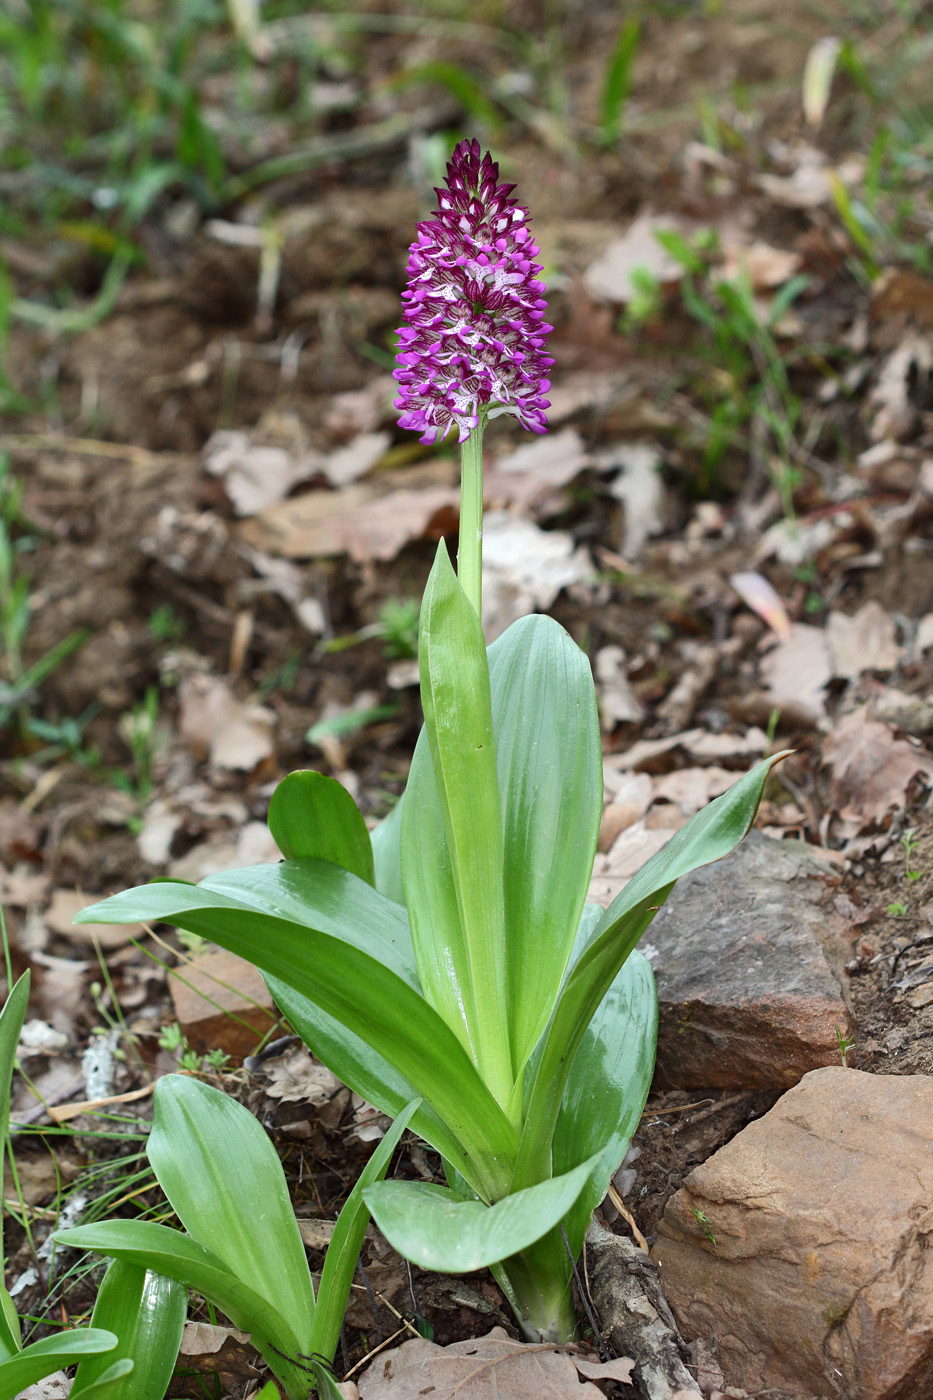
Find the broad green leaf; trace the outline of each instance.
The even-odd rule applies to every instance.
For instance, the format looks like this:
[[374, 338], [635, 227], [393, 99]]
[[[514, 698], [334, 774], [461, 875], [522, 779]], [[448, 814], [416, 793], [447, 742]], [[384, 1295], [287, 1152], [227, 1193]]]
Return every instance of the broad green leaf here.
[[[417, 868], [436, 846], [424, 828], [436, 820], [436, 809], [426, 796], [426, 766], [415, 789], [411, 778], [402, 821], [402, 868], [416, 954], [426, 997], [465, 1040], [473, 1059], [498, 1102], [508, 1104], [513, 1081], [508, 1030], [503, 891], [503, 845], [487, 656], [480, 621], [456, 578], [442, 541], [423, 598], [419, 637], [419, 663], [425, 724], [459, 916], [459, 927], [451, 926], [445, 900], [437, 910], [425, 901], [433, 888]], [[421, 848], [425, 834], [429, 836], [426, 853]]]
[[[124, 1261], [113, 1261], [97, 1293], [91, 1324], [113, 1332], [119, 1339], [115, 1352], [87, 1358], [79, 1366], [71, 1393], [72, 1400], [93, 1396], [95, 1400], [162, 1400], [171, 1378], [181, 1342], [187, 1308], [187, 1291], [182, 1283]], [[112, 1375], [115, 1366], [123, 1366], [122, 1375]]]
[[292, 1325], [244, 1281], [234, 1276], [217, 1256], [183, 1233], [149, 1221], [113, 1220], [55, 1232], [55, 1242], [67, 1247], [89, 1249], [176, 1280], [193, 1289], [224, 1312], [236, 1328], [251, 1333], [251, 1341], [294, 1400], [306, 1400], [308, 1380], [298, 1364], [283, 1358], [296, 1358], [300, 1350]]
[[[314, 1003], [277, 978], [265, 975], [266, 983], [276, 1003], [294, 1029], [313, 1053], [347, 1085], [390, 1117], [396, 1117], [417, 1094], [412, 1084], [361, 1036], [353, 1033]], [[470, 1179], [474, 1176], [473, 1165], [453, 1131], [429, 1104], [423, 1100], [411, 1124], [412, 1130], [434, 1147]]]
[[110, 1352], [116, 1347], [118, 1338], [111, 1332], [98, 1329], [86, 1328], [68, 1331], [32, 1344], [0, 1364], [0, 1397], [14, 1397], [22, 1390], [60, 1369], [72, 1365], [82, 1357], [101, 1352]]
[[404, 793], [390, 813], [370, 834], [374, 865], [374, 880], [376, 889], [385, 896], [402, 905], [406, 903], [401, 871], [400, 840], [404, 798]]
[[153, 1127], [148, 1140], [147, 1155], [165, 1195], [190, 1236], [213, 1252], [236, 1277], [244, 1280], [290, 1322], [303, 1352], [309, 1351], [315, 1302], [311, 1277], [279, 1157], [268, 1136], [252, 1113], [236, 1100], [206, 1084], [184, 1075], [167, 1075], [156, 1083]]
[[488, 649], [491, 693], [504, 838], [504, 896], [509, 985], [509, 1011], [514, 1073], [517, 1079], [551, 1015], [568, 962], [592, 872], [602, 808], [603, 781], [600, 734], [595, 692], [588, 660], [566, 631], [550, 617], [538, 615], [519, 619]]
[[313, 1325], [309, 1352], [333, 1361], [365, 1232], [370, 1218], [370, 1212], [363, 1199], [363, 1192], [371, 1184], [383, 1178], [390, 1164], [393, 1153], [419, 1105], [419, 1101], [415, 1100], [406, 1106], [379, 1144], [354, 1186], [337, 1220], [326, 1254], [318, 1292], [318, 1302]]
[[[125, 1400], [133, 1395], [132, 1382], [128, 1378], [132, 1376], [134, 1368], [134, 1361], [125, 1358], [107, 1366], [98, 1378], [80, 1391], [81, 1400]], [[164, 1388], [159, 1394], [159, 1400], [163, 1400]], [[78, 1395], [73, 1389], [68, 1395]]]
[[[28, 969], [12, 987], [0, 1013], [0, 1178], [3, 1172], [9, 1127], [11, 1084], [17, 1046], [27, 1007], [30, 985], [30, 973]], [[5, 1308], [0, 1313], [0, 1357], [7, 1351], [14, 1351], [19, 1349], [18, 1322], [14, 1338]], [[2, 1279], [4, 1259], [2, 1223], [2, 1210], [0, 1210], [0, 1279]]]
[[[426, 995], [476, 1062], [477, 1055], [471, 1042], [467, 1006], [469, 1000], [467, 943], [461, 921], [456, 885], [445, 830], [443, 812], [435, 778], [427, 731], [423, 727], [415, 748], [406, 788], [406, 799], [401, 826], [401, 862], [405, 899], [419, 966]], [[457, 949], [457, 953], [445, 958], [445, 951]]]
[[[390, 930], [406, 913], [355, 877], [324, 862], [292, 862], [291, 866], [314, 866], [352, 887], [351, 919], [335, 900], [326, 920], [334, 935], [284, 917], [265, 915], [257, 906], [203, 886], [159, 882], [117, 895], [79, 914], [80, 921], [126, 922], [162, 920], [209, 938], [291, 986], [372, 1046], [445, 1121], [473, 1163], [473, 1178], [488, 1199], [504, 1193], [517, 1144], [516, 1132], [480, 1078], [453, 1032], [415, 989], [356, 944], [378, 948], [380, 935], [354, 921], [368, 910]], [[278, 866], [224, 874], [224, 883], [247, 881], [253, 873], [284, 869]]]
[[657, 1035], [657, 995], [653, 971], [646, 958], [636, 949], [630, 954], [588, 1026], [573, 1061], [556, 1124], [553, 1143], [553, 1171], [557, 1174], [567, 1171], [595, 1153], [598, 1161], [582, 1192], [562, 1221], [574, 1259], [579, 1255], [592, 1212], [606, 1194], [611, 1179], [623, 1159], [643, 1111], [653, 1076]]
[[332, 862], [353, 873], [370, 885], [374, 884], [373, 854], [369, 834], [361, 813], [347, 790], [333, 778], [312, 770], [289, 773], [278, 785], [271, 800], [268, 815], [270, 832], [286, 859], [314, 858]]
[[539, 1181], [549, 1162], [555, 1125], [572, 1062], [586, 1029], [618, 972], [678, 880], [690, 871], [723, 858], [737, 846], [752, 825], [768, 775], [775, 764], [787, 755], [781, 753], [766, 759], [698, 813], [631, 880], [603, 914], [592, 941], [567, 978], [545, 1038], [528, 1107], [511, 1189], [516, 1190]]
[[490, 1207], [478, 1201], [463, 1201], [449, 1188], [421, 1182], [382, 1181], [366, 1188], [362, 1194], [380, 1230], [398, 1252], [424, 1269], [452, 1273], [470, 1272], [507, 1258], [537, 1241], [561, 1220], [584, 1186], [598, 1159], [593, 1158], [567, 1173], [507, 1196]]

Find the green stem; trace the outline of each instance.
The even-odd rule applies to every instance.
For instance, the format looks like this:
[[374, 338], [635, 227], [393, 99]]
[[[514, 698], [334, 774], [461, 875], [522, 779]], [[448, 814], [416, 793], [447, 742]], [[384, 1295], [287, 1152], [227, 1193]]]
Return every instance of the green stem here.
[[531, 1341], [551, 1341], [563, 1345], [573, 1340], [577, 1328], [572, 1296], [572, 1266], [561, 1232], [558, 1226], [550, 1231], [533, 1245], [493, 1267], [493, 1272], [514, 1311], [525, 1336]]
[[478, 616], [482, 618], [482, 532], [483, 510], [482, 444], [485, 421], [481, 415], [478, 426], [471, 432], [461, 449], [461, 498], [460, 521], [457, 561], [459, 582]]

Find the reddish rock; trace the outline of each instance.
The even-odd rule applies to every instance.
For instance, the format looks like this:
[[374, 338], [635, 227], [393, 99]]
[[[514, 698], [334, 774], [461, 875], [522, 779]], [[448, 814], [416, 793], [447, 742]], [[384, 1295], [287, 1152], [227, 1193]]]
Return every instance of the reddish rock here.
[[277, 1017], [272, 999], [258, 970], [245, 960], [222, 949], [201, 954], [191, 963], [169, 973], [169, 985], [178, 1024], [193, 1048], [201, 1053], [216, 1049], [238, 1058], [253, 1054], [258, 1043], [276, 1023]]
[[811, 1069], [840, 1062], [836, 1026], [844, 1035], [850, 1028], [849, 1013], [829, 961], [842, 965], [848, 930], [834, 907], [833, 873], [800, 842], [782, 842], [753, 831], [733, 855], [682, 880], [645, 936], [658, 982], [659, 1024], [656, 1088], [729, 1088], [759, 1090], [790, 1087]]
[[717, 1337], [726, 1382], [756, 1394], [774, 1389], [825, 1400], [924, 1400], [933, 1395], [933, 1180], [933, 1076], [875, 1076], [841, 1067], [812, 1071], [763, 1116], [692, 1173], [666, 1207], [652, 1255], [662, 1265], [662, 1284], [685, 1337]]

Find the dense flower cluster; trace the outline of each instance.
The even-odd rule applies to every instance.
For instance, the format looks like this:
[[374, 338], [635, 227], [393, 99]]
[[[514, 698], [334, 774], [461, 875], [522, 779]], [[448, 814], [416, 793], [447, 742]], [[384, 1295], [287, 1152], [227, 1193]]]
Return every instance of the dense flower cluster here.
[[440, 208], [420, 225], [408, 262], [409, 287], [403, 294], [405, 324], [399, 331], [399, 351], [394, 376], [402, 389], [395, 406], [403, 410], [399, 425], [421, 432], [423, 443], [433, 443], [456, 424], [461, 444], [482, 415], [514, 414], [525, 428], [538, 433], [546, 431], [548, 370], [554, 361], [545, 353], [546, 338], [552, 327], [544, 322], [544, 284], [536, 278], [542, 267], [532, 260], [539, 253], [528, 227], [528, 213], [510, 197], [514, 185], [498, 183], [499, 167], [475, 140], [459, 143], [447, 168], [446, 189], [436, 189]]

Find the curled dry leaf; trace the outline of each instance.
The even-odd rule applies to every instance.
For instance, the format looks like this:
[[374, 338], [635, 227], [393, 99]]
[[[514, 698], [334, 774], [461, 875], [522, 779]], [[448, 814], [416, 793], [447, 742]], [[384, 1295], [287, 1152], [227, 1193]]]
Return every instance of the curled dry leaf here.
[[868, 706], [861, 706], [840, 721], [823, 742], [822, 759], [832, 770], [831, 803], [841, 818], [857, 832], [882, 822], [891, 809], [905, 809], [907, 802], [908, 790], [918, 774], [928, 781], [933, 775], [933, 761], [925, 750], [895, 736], [890, 728], [872, 715]]
[[184, 1326], [183, 1335], [179, 1354], [187, 1356], [202, 1356], [218, 1353], [230, 1337], [241, 1344], [248, 1342], [250, 1335], [232, 1328], [201, 1322], [187, 1321]]
[[732, 280], [740, 276], [747, 276], [753, 292], [766, 292], [783, 285], [798, 271], [802, 263], [802, 256], [796, 252], [775, 248], [763, 242], [757, 241], [749, 245], [733, 244], [726, 246], [722, 275], [725, 280]]
[[599, 1400], [603, 1393], [587, 1379], [581, 1382], [581, 1374], [593, 1379], [628, 1382], [635, 1362], [621, 1359], [604, 1363], [577, 1356], [573, 1350], [512, 1341], [500, 1326], [482, 1338], [457, 1342], [447, 1347], [419, 1339], [411, 1340], [376, 1357], [358, 1381], [361, 1400], [419, 1400], [427, 1394], [434, 1400], [496, 1400], [508, 1395], [509, 1400]]
[[611, 732], [617, 724], [638, 722], [645, 716], [644, 708], [632, 691], [625, 669], [626, 654], [622, 647], [614, 645], [601, 648], [595, 658], [595, 675], [601, 726], [605, 732]]
[[274, 753], [274, 713], [265, 707], [243, 703], [236, 698], [225, 680], [216, 676], [193, 674], [184, 679], [179, 688], [179, 729], [183, 741], [199, 757], [207, 757], [213, 769], [249, 771]]
[[51, 902], [45, 916], [47, 924], [52, 931], [77, 943], [98, 943], [105, 951], [125, 946], [131, 939], [144, 937], [144, 931], [141, 924], [87, 924], [74, 927], [72, 921], [79, 911], [99, 900], [99, 895], [85, 895], [69, 889], [58, 889], [53, 891]]
[[344, 1087], [339, 1079], [328, 1069], [312, 1057], [303, 1045], [291, 1046], [284, 1054], [262, 1062], [262, 1072], [266, 1079], [265, 1090], [269, 1096], [285, 1102], [308, 1102], [312, 1104], [326, 1103]]
[[237, 516], [253, 516], [274, 503], [282, 501], [294, 486], [316, 474], [323, 466], [321, 456], [312, 452], [293, 453], [282, 447], [257, 443], [244, 431], [220, 431], [213, 434], [204, 447], [204, 467], [209, 473], [222, 479], [225, 490]]
[[690, 232], [690, 226], [668, 216], [657, 216], [647, 213], [636, 218], [622, 237], [613, 239], [598, 258], [588, 266], [583, 275], [583, 284], [587, 293], [597, 301], [607, 301], [620, 304], [628, 303], [637, 293], [638, 289], [632, 273], [646, 272], [662, 283], [675, 284], [681, 280], [684, 270], [682, 264], [658, 242], [655, 236], [658, 232], [679, 232], [682, 236]]
[[512, 453], [496, 462], [484, 475], [484, 499], [487, 510], [506, 508], [521, 512], [533, 512], [535, 507], [544, 506], [548, 498], [556, 499], [558, 508], [564, 503], [558, 493], [589, 465], [589, 458], [579, 433], [574, 428], [566, 428], [559, 433], [546, 435], [523, 445]]
[[793, 705], [798, 713], [805, 715], [813, 722], [825, 716], [825, 687], [832, 678], [833, 671], [826, 634], [823, 629], [800, 623], [793, 623], [789, 637], [779, 643], [762, 658], [761, 675], [769, 701], [777, 708]]
[[828, 618], [826, 632], [835, 676], [852, 679], [867, 671], [886, 673], [896, 669], [903, 653], [896, 640], [896, 630], [894, 620], [877, 600], [871, 600], [852, 616], [833, 611]]
[[307, 559], [347, 554], [357, 563], [392, 560], [408, 542], [428, 536], [437, 539], [456, 524], [460, 491], [452, 484], [453, 474], [450, 463], [440, 462], [433, 475], [443, 478], [442, 484], [413, 486], [404, 483], [416, 480], [423, 482], [426, 474], [421, 468], [392, 473], [393, 489], [382, 477], [348, 486], [339, 491], [312, 491], [270, 507], [240, 527], [242, 538], [259, 550], [291, 559]]
[[593, 567], [587, 551], [582, 547], [576, 549], [572, 536], [564, 531], [543, 531], [531, 522], [500, 510], [486, 514], [483, 527], [484, 592], [483, 597], [484, 630], [490, 642], [516, 619], [528, 613], [545, 612], [563, 588], [592, 576]]

